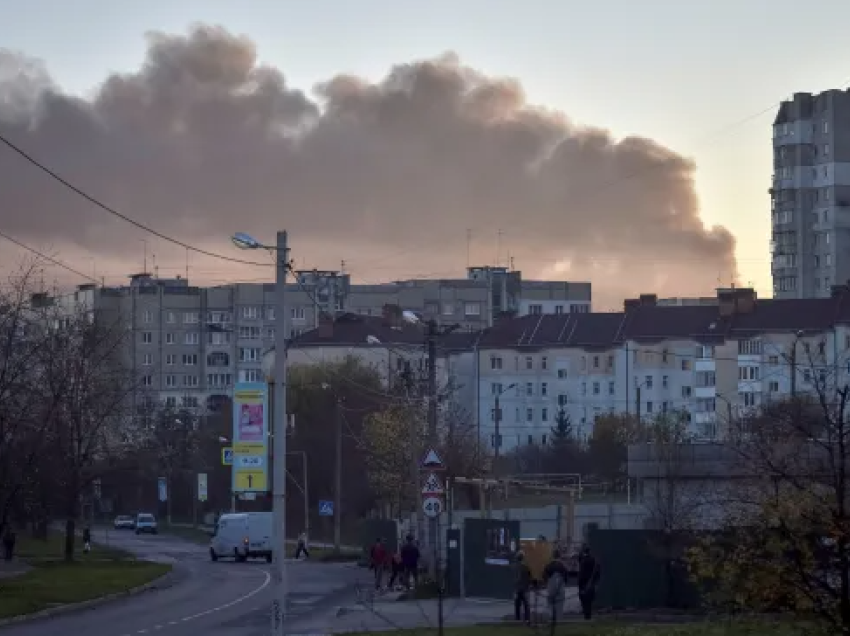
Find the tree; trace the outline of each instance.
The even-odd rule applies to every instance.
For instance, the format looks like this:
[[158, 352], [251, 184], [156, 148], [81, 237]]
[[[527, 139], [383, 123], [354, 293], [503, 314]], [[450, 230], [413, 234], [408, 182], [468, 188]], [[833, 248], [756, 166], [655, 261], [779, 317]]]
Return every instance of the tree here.
[[638, 438], [639, 424], [634, 418], [626, 414], [611, 414], [598, 416], [595, 420], [592, 434], [588, 442], [588, 453], [590, 462], [594, 469], [595, 474], [600, 480], [611, 483], [616, 487], [623, 487], [626, 476], [626, 465], [628, 457], [628, 445]]
[[694, 580], [703, 585], [708, 601], [732, 611], [761, 611], [784, 610], [806, 619], [807, 623], [830, 633], [850, 634], [850, 444], [850, 422], [847, 411], [850, 387], [829, 388], [827, 378], [818, 378], [818, 367], [812, 364], [815, 381], [812, 393], [771, 405], [754, 414], [733, 422], [733, 433], [724, 447], [730, 470], [737, 474], [736, 486], [725, 493], [725, 516], [720, 532], [697, 543], [690, 551], [689, 564]]
[[558, 448], [574, 442], [574, 433], [570, 415], [562, 408], [556, 413], [555, 424], [551, 429], [550, 442], [553, 447]]

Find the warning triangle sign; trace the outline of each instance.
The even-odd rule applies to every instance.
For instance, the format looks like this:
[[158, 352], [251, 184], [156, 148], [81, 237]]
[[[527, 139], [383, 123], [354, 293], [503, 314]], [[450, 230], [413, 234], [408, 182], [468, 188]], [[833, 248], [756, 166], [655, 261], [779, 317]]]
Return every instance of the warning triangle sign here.
[[443, 470], [444, 466], [442, 460], [433, 448], [426, 453], [420, 465], [422, 469], [432, 470]]

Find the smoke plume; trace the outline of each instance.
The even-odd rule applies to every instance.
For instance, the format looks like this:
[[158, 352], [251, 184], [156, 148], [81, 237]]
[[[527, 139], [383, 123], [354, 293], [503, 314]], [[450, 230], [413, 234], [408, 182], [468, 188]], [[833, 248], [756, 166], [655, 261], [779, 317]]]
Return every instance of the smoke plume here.
[[[187, 35], [149, 34], [147, 58], [135, 73], [109, 75], [89, 99], [63, 94], [40, 63], [0, 50], [0, 133], [97, 199], [158, 230], [197, 245], [237, 256], [224, 241], [236, 229], [267, 237], [278, 228], [289, 229], [295, 256], [316, 266], [336, 268], [344, 258], [354, 273], [380, 279], [427, 272], [461, 271], [466, 262], [466, 231], [473, 229], [480, 260], [494, 260], [497, 230], [502, 230], [503, 257], [509, 250], [527, 277], [544, 275], [571, 280], [592, 279], [597, 298], [651, 290], [666, 295], [703, 293], [737, 274], [733, 237], [724, 227], [705, 228], [699, 216], [693, 162], [646, 138], [614, 139], [606, 130], [574, 125], [564, 114], [529, 104], [518, 80], [488, 76], [464, 65], [453, 55], [394, 66], [378, 84], [350, 75], [336, 75], [306, 93], [289, 85], [281, 70], [258, 64], [254, 43], [218, 27], [196, 26]], [[113, 263], [136, 251], [143, 234], [91, 205], [0, 146], [0, 228], [22, 240], [88, 250]]]

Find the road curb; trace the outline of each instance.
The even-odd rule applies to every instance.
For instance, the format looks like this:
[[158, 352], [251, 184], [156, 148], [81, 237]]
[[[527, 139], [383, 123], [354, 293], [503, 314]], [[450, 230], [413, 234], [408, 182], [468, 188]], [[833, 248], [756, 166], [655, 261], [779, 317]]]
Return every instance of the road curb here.
[[177, 564], [170, 564], [173, 568], [163, 575], [145, 584], [131, 589], [76, 603], [67, 604], [27, 614], [20, 615], [0, 620], [0, 627], [45, 619], [88, 609], [92, 609], [113, 601], [131, 597], [163, 587], [170, 587], [181, 579], [180, 573], [176, 567]]

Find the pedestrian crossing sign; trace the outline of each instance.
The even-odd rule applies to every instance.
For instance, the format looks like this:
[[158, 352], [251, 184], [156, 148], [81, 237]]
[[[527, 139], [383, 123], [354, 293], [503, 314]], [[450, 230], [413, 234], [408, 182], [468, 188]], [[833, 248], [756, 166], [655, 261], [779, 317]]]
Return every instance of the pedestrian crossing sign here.
[[221, 456], [222, 466], [233, 466], [233, 449], [230, 447], [226, 447], [222, 449]]

